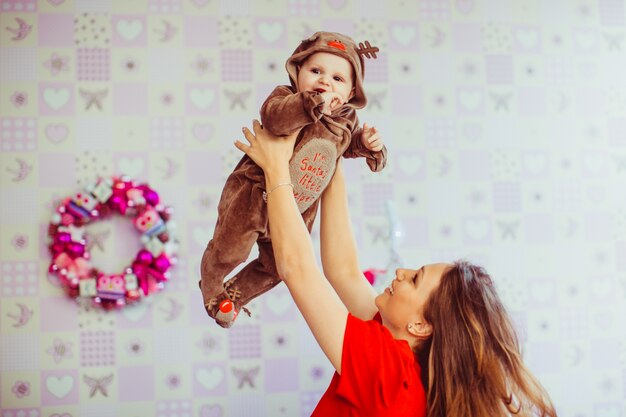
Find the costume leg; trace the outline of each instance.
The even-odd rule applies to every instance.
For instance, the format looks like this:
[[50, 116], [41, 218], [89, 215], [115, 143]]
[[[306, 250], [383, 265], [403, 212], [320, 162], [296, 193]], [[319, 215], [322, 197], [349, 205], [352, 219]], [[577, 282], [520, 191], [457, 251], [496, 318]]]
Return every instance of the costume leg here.
[[[277, 272], [274, 255], [268, 228], [268, 232], [264, 235], [260, 237], [257, 243], [259, 250], [259, 257], [249, 263], [235, 276], [226, 282], [225, 286], [228, 294], [238, 310], [245, 306], [248, 302], [271, 289], [281, 282]], [[319, 202], [315, 202], [312, 206], [307, 209], [302, 216], [310, 233], [315, 219]]]
[[[224, 327], [229, 327], [228, 320], [220, 316], [229, 308], [221, 308], [221, 302], [230, 300], [223, 286], [224, 277], [236, 267], [247, 259], [253, 244], [264, 231], [267, 220], [266, 208], [262, 200], [262, 190], [258, 184], [251, 182], [240, 176], [231, 175], [224, 188], [218, 208], [218, 218], [213, 236], [206, 248], [202, 258], [200, 288], [207, 313]], [[236, 315], [236, 311], [230, 309], [226, 315]]]

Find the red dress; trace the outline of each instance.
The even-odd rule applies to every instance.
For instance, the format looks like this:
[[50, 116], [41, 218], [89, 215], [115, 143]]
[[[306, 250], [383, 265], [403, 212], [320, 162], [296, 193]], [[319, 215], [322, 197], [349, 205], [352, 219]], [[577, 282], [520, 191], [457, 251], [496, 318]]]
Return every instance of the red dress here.
[[364, 321], [348, 314], [342, 353], [341, 375], [335, 373], [329, 387], [320, 400], [311, 417], [373, 416], [380, 417], [390, 416], [399, 417], [407, 416], [422, 417], [426, 416], [426, 400], [425, 393], [420, 377], [420, 367], [407, 341], [394, 339], [389, 330], [382, 325], [379, 313], [373, 320]]

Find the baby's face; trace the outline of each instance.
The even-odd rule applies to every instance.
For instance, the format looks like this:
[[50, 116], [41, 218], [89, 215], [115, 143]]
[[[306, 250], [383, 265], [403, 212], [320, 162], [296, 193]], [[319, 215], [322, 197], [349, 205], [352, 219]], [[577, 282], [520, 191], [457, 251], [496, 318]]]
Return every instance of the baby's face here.
[[323, 52], [317, 52], [308, 57], [299, 69], [297, 79], [297, 85], [298, 91], [306, 91], [333, 92], [339, 94], [343, 102], [347, 102], [354, 96], [353, 79], [353, 70], [349, 61], [335, 54]]

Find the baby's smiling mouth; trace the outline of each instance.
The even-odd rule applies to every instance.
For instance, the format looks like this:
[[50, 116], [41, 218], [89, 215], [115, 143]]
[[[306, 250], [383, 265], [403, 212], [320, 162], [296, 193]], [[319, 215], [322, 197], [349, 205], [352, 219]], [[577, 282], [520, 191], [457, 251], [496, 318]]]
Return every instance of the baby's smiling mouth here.
[[315, 91], [319, 93], [323, 93], [327, 91], [326, 90], [322, 88], [318, 88], [313, 91]]

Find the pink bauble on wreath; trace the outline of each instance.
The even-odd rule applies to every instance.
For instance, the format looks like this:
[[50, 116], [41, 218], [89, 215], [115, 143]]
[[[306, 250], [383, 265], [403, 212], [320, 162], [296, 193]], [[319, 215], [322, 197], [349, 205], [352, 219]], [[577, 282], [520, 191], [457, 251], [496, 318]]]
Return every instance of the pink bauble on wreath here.
[[[138, 184], [125, 176], [108, 179], [100, 179], [93, 185], [63, 200], [56, 209], [49, 224], [48, 233], [50, 240], [49, 248], [52, 256], [49, 272], [58, 278], [60, 283], [70, 297], [80, 300], [91, 300], [94, 305], [107, 309], [118, 308], [131, 303], [162, 289], [169, 278], [169, 270], [176, 262], [177, 243], [174, 238], [174, 224], [170, 219], [172, 210], [160, 203], [159, 195], [146, 184]], [[118, 214], [132, 218], [143, 245], [130, 265], [121, 272], [112, 274], [104, 273], [91, 265], [88, 244], [85, 234], [85, 226], [91, 223], [107, 217], [113, 214]]]

